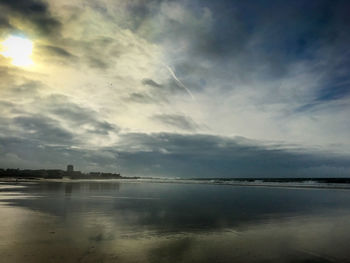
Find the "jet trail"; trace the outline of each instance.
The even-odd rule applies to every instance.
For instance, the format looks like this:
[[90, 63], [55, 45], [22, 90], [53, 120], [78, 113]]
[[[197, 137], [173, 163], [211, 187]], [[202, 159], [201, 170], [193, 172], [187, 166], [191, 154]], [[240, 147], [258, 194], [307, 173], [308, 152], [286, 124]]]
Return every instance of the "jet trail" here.
[[191, 96], [192, 100], [196, 101], [195, 100], [195, 99], [191, 91], [178, 79], [175, 73], [171, 68], [170, 66], [166, 65], [165, 66], [168, 70], [172, 76], [178, 84], [181, 87]]

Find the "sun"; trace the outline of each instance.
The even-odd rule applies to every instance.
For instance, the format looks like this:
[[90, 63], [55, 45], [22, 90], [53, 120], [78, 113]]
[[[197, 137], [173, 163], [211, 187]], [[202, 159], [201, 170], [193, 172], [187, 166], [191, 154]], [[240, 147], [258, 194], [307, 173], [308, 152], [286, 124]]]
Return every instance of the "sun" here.
[[32, 56], [33, 46], [33, 42], [27, 38], [11, 35], [13, 36], [10, 36], [1, 43], [2, 45], [2, 49], [0, 53], [1, 54], [5, 57], [11, 59], [13, 65], [21, 67], [26, 67], [30, 66], [34, 64], [31, 57]]

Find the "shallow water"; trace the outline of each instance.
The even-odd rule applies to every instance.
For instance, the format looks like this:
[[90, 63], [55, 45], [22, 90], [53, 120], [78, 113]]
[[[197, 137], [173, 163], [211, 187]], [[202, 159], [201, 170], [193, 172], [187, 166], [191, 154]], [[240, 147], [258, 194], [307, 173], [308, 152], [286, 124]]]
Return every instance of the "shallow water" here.
[[118, 182], [98, 182], [45, 182], [10, 184], [0, 184], [0, 262], [16, 263], [23, 262], [151, 262], [344, 262], [350, 262], [350, 190], [328, 189], [301, 189], [197, 184]]

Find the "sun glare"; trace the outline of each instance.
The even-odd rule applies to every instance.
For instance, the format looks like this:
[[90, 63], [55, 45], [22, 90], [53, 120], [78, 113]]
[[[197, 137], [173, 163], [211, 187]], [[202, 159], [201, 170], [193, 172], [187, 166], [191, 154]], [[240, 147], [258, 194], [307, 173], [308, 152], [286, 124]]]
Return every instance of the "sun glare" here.
[[26, 38], [21, 37], [17, 36], [10, 36], [2, 42], [2, 48], [1, 53], [4, 57], [9, 58], [12, 60], [12, 64], [16, 66], [25, 67], [26, 67], [30, 66], [34, 64], [31, 58], [33, 48], [33, 44], [32, 41]]

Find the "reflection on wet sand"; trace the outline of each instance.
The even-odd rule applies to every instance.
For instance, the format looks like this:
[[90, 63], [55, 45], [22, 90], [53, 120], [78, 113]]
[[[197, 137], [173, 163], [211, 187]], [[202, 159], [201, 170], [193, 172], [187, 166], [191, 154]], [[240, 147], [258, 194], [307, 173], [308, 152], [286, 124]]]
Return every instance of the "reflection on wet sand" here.
[[350, 191], [334, 190], [261, 189], [233, 187], [161, 184], [112, 183], [103, 182], [41, 183], [29, 184], [24, 188], [0, 188], [0, 254], [7, 263], [28, 262], [154, 262], [349, 262], [350, 254], [348, 248], [350, 237]]

